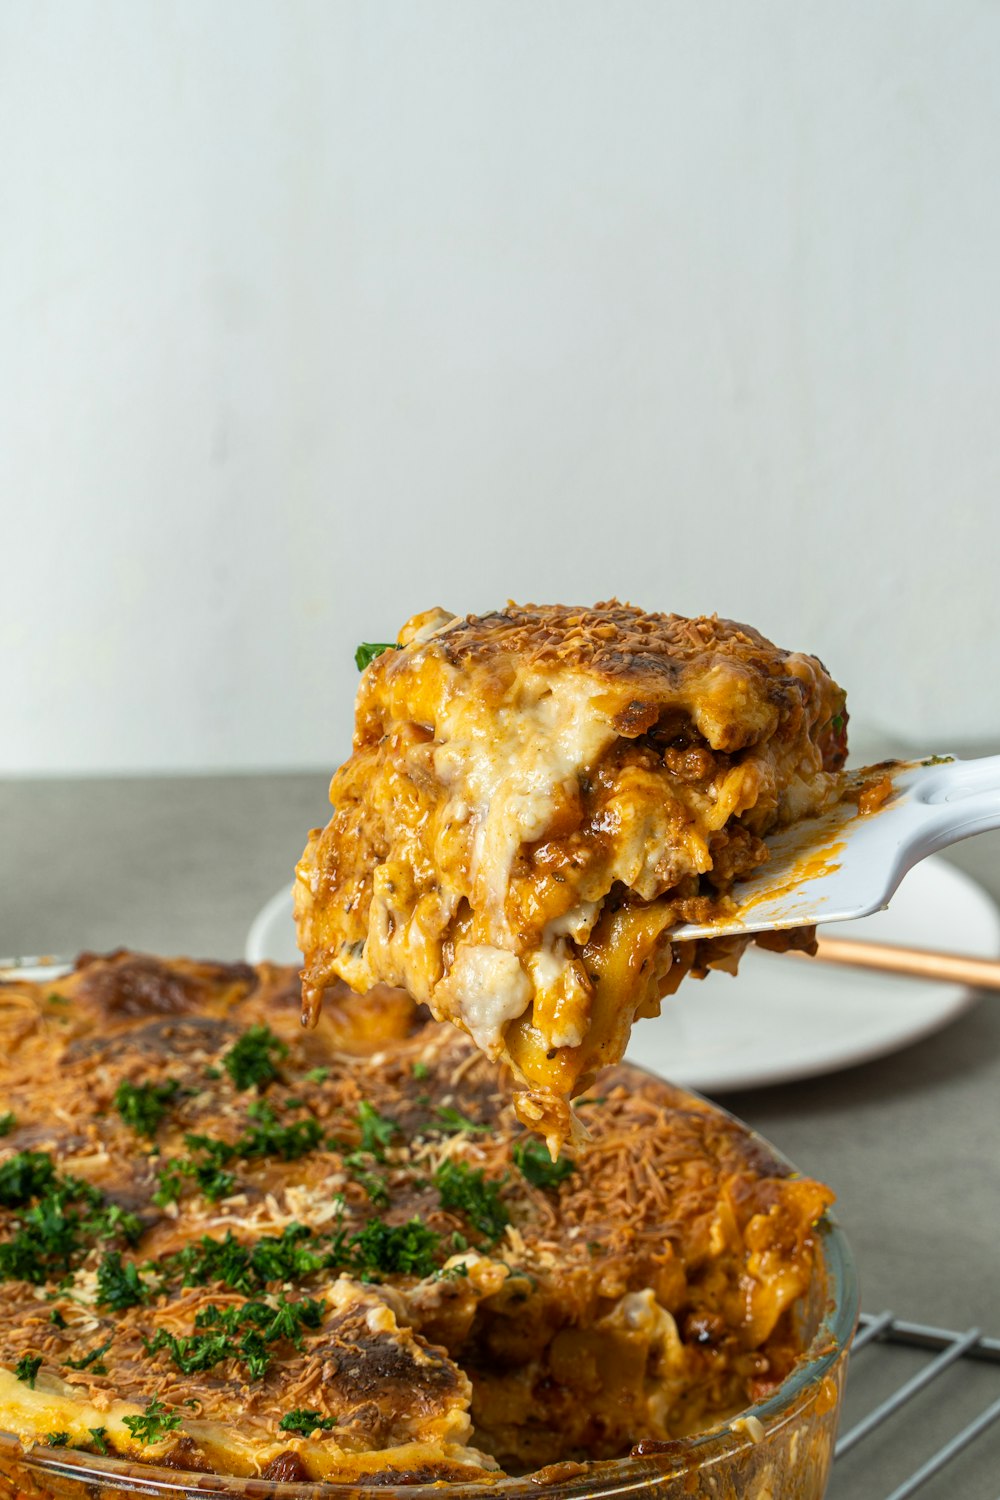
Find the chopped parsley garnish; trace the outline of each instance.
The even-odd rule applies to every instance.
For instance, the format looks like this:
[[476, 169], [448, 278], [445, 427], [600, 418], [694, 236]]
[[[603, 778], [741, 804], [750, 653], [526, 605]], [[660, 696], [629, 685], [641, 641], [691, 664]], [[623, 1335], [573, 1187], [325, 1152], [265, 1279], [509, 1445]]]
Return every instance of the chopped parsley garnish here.
[[921, 761], [920, 765], [926, 767], [946, 764], [954, 762], [954, 757], [950, 755], [939, 755], [935, 754]]
[[345, 1163], [354, 1178], [364, 1189], [373, 1205], [377, 1207], [386, 1207], [390, 1201], [388, 1186], [384, 1177], [379, 1173], [367, 1169], [363, 1160], [363, 1153], [353, 1153], [345, 1159]]
[[151, 1296], [151, 1288], [145, 1284], [137, 1266], [131, 1262], [123, 1262], [119, 1251], [111, 1251], [102, 1258], [97, 1270], [97, 1306], [109, 1306], [113, 1311], [122, 1311], [130, 1307], [140, 1305]]
[[372, 1154], [379, 1160], [384, 1160], [385, 1149], [400, 1129], [394, 1120], [380, 1114], [377, 1109], [363, 1099], [359, 1105], [357, 1120], [361, 1133], [360, 1151]]
[[41, 1285], [54, 1273], [65, 1274], [100, 1241], [120, 1237], [133, 1244], [143, 1229], [137, 1216], [112, 1203], [108, 1203], [97, 1189], [78, 1179], [56, 1173], [51, 1158], [45, 1153], [21, 1152], [0, 1167], [0, 1205], [18, 1210], [14, 1234], [0, 1245], [0, 1279], [18, 1279]]
[[343, 1227], [324, 1237], [301, 1224], [288, 1225], [280, 1237], [263, 1237], [249, 1244], [239, 1243], [229, 1231], [221, 1241], [206, 1235], [159, 1263], [156, 1270], [167, 1279], [179, 1275], [183, 1286], [201, 1286], [218, 1283], [249, 1296], [273, 1284], [299, 1281], [322, 1270], [340, 1269], [370, 1280], [396, 1272], [425, 1278], [436, 1270], [440, 1236], [415, 1218], [402, 1225], [390, 1226], [375, 1218], [353, 1234]]
[[88, 1428], [89, 1433], [99, 1454], [106, 1455], [109, 1450], [105, 1440], [107, 1430], [104, 1426], [95, 1428]]
[[413, 1063], [412, 1068], [412, 1076], [418, 1080], [425, 1080], [429, 1075], [430, 1071], [428, 1066], [425, 1062], [418, 1060]]
[[308, 1298], [292, 1303], [281, 1294], [274, 1305], [260, 1300], [249, 1301], [238, 1307], [210, 1304], [198, 1313], [195, 1320], [196, 1327], [220, 1328], [229, 1333], [234, 1333], [247, 1326], [259, 1327], [267, 1343], [285, 1337], [295, 1342], [301, 1342], [301, 1329], [319, 1327], [326, 1308], [326, 1301]]
[[22, 1151], [7, 1160], [0, 1168], [0, 1206], [13, 1209], [20, 1208], [49, 1190], [55, 1182], [56, 1174], [51, 1157], [46, 1153]]
[[473, 1133], [489, 1133], [490, 1126], [473, 1121], [453, 1107], [439, 1107], [434, 1110], [436, 1127], [443, 1133], [452, 1134], [459, 1133], [463, 1131]]
[[138, 1133], [151, 1139], [155, 1137], [158, 1127], [169, 1112], [180, 1090], [180, 1083], [171, 1079], [161, 1084], [153, 1083], [134, 1085], [126, 1080], [120, 1083], [114, 1096], [113, 1104], [125, 1123]]
[[335, 1252], [335, 1264], [361, 1272], [367, 1280], [374, 1271], [386, 1275], [394, 1273], [411, 1275], [421, 1278], [431, 1275], [436, 1269], [435, 1253], [440, 1243], [440, 1236], [415, 1218], [402, 1225], [390, 1226], [380, 1219], [372, 1219], [360, 1231], [344, 1241]]
[[218, 1240], [206, 1235], [197, 1242], [189, 1244], [160, 1263], [160, 1269], [168, 1275], [180, 1274], [184, 1286], [206, 1285], [215, 1282], [248, 1295], [275, 1282], [297, 1281], [329, 1265], [328, 1255], [308, 1243], [316, 1240], [312, 1230], [301, 1224], [287, 1225], [280, 1236], [265, 1236], [248, 1245], [238, 1242], [228, 1230], [225, 1239]]
[[275, 1305], [261, 1301], [250, 1301], [239, 1307], [219, 1307], [211, 1304], [196, 1316], [196, 1327], [200, 1331], [188, 1336], [175, 1336], [160, 1328], [152, 1340], [143, 1340], [147, 1354], [154, 1354], [163, 1349], [167, 1350], [176, 1367], [184, 1374], [204, 1372], [227, 1360], [236, 1360], [244, 1365], [251, 1380], [261, 1379], [269, 1367], [272, 1355], [268, 1346], [286, 1338], [301, 1349], [303, 1328], [318, 1328], [326, 1307], [325, 1302], [309, 1299], [293, 1304], [281, 1296]]
[[279, 1425], [282, 1431], [298, 1433], [305, 1437], [309, 1437], [314, 1430], [328, 1431], [336, 1425], [336, 1419], [325, 1417], [318, 1411], [302, 1408], [297, 1408], [285, 1414]]
[[143, 1414], [122, 1417], [123, 1423], [136, 1441], [144, 1446], [158, 1442], [181, 1425], [182, 1417], [168, 1410], [155, 1396], [147, 1405]]
[[17, 1122], [14, 1113], [9, 1111], [0, 1115], [0, 1138], [10, 1134], [16, 1126]]
[[435, 1279], [440, 1280], [451, 1280], [468, 1278], [469, 1273], [468, 1266], [464, 1263], [448, 1267], [444, 1267], [437, 1270], [434, 1274]]
[[519, 1171], [533, 1186], [544, 1189], [555, 1188], [575, 1171], [575, 1162], [562, 1154], [553, 1162], [547, 1148], [542, 1140], [535, 1136], [528, 1136], [516, 1142], [512, 1150], [513, 1160]]
[[111, 1346], [112, 1338], [109, 1338], [106, 1342], [90, 1351], [79, 1360], [68, 1359], [64, 1360], [68, 1367], [77, 1370], [84, 1370], [95, 1365], [94, 1373], [104, 1373], [95, 1363]]
[[49, 1322], [57, 1327], [62, 1329], [68, 1327], [65, 1318], [59, 1309], [53, 1308], [50, 1312]]
[[201, 1134], [187, 1134], [184, 1141], [192, 1153], [190, 1157], [169, 1159], [156, 1169], [158, 1185], [152, 1201], [161, 1206], [179, 1199], [186, 1181], [192, 1181], [211, 1202], [231, 1195], [236, 1185], [236, 1177], [225, 1168], [236, 1159], [251, 1160], [273, 1156], [287, 1162], [296, 1160], [313, 1150], [322, 1142], [323, 1130], [318, 1121], [311, 1117], [286, 1125], [280, 1125], [276, 1114], [266, 1101], [256, 1100], [248, 1107], [248, 1114], [254, 1123], [232, 1143]]
[[[156, 1169], [157, 1188], [152, 1197], [153, 1203], [160, 1207], [179, 1200], [186, 1182], [193, 1181], [201, 1193], [210, 1201], [215, 1202], [230, 1195], [236, 1187], [235, 1174], [220, 1169], [218, 1156], [214, 1153], [202, 1161], [191, 1157], [169, 1159]], [[214, 1149], [224, 1143], [211, 1142]], [[187, 1137], [188, 1143], [199, 1138]]]
[[343, 1158], [345, 1166], [365, 1189], [371, 1201], [377, 1206], [385, 1206], [389, 1201], [388, 1187], [383, 1176], [371, 1169], [373, 1162], [384, 1163], [386, 1150], [394, 1135], [399, 1133], [399, 1126], [394, 1120], [382, 1115], [367, 1101], [362, 1100], [358, 1107], [357, 1123], [361, 1133], [361, 1140], [358, 1149], [345, 1154]]
[[330, 1068], [321, 1066], [307, 1071], [304, 1075], [305, 1080], [312, 1083], [321, 1084], [330, 1076]]
[[241, 1091], [255, 1087], [261, 1092], [281, 1077], [277, 1062], [287, 1057], [288, 1047], [271, 1030], [267, 1025], [258, 1023], [251, 1026], [223, 1058], [223, 1065], [230, 1076], [236, 1088]]
[[470, 1168], [467, 1163], [446, 1159], [433, 1175], [443, 1208], [460, 1213], [492, 1243], [499, 1239], [510, 1221], [509, 1216], [500, 1196], [500, 1184], [487, 1179], [483, 1170]]
[[258, 1101], [249, 1105], [248, 1114], [256, 1123], [239, 1137], [233, 1149], [235, 1154], [246, 1159], [275, 1155], [286, 1162], [296, 1160], [316, 1148], [322, 1140], [323, 1130], [318, 1121], [311, 1117], [286, 1126], [278, 1126], [276, 1114], [266, 1102]]
[[64, 1447], [69, 1445], [69, 1434], [63, 1430], [63, 1432], [47, 1433], [45, 1441], [49, 1447]]
[[363, 642], [358, 645], [355, 654], [355, 662], [359, 671], [363, 671], [373, 660], [387, 651], [400, 649], [397, 643]]
[[43, 1362], [42, 1356], [31, 1356], [26, 1354], [21, 1357], [14, 1366], [14, 1373], [17, 1379], [27, 1384], [30, 1388], [34, 1389], [38, 1372]]

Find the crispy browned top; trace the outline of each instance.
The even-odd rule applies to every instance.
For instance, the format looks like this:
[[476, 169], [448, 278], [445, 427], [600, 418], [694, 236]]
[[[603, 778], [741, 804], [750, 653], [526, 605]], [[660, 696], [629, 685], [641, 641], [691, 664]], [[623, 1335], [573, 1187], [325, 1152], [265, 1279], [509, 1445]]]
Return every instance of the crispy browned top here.
[[771, 678], [780, 674], [791, 653], [776, 647], [752, 627], [713, 615], [693, 617], [647, 611], [612, 599], [591, 606], [517, 604], [512, 601], [503, 610], [461, 618], [437, 639], [444, 654], [453, 663], [484, 662], [499, 656], [515, 656], [523, 665], [548, 671], [580, 668], [618, 682], [624, 677], [639, 690], [675, 689], [686, 674], [699, 673], [714, 655], [738, 661]]
[[[438, 608], [413, 618], [400, 633], [400, 649], [377, 658], [363, 683], [358, 705], [358, 744], [363, 743], [376, 722], [390, 726], [402, 688], [434, 717], [424, 721], [434, 725], [450, 690], [473, 691], [487, 703], [503, 703], [523, 680], [538, 676], [583, 676], [606, 684], [603, 708], [622, 736], [635, 738], [656, 723], [669, 730], [664, 711], [674, 710], [679, 729], [692, 717], [710, 746], [731, 752], [753, 744], [780, 729], [787, 737], [800, 732], [804, 716], [813, 725], [828, 723], [843, 707], [843, 695], [816, 657], [779, 648], [751, 626], [715, 616], [688, 617], [647, 611], [613, 600], [591, 606], [509, 604], [502, 610], [461, 618]], [[443, 676], [433, 680], [429, 667], [439, 662]], [[826, 755], [827, 768], [835, 768], [833, 753]]]
[[[550, 1178], [535, 1181], [518, 1154], [526, 1139], [510, 1108], [507, 1081], [456, 1029], [426, 1022], [402, 993], [334, 994], [316, 1032], [300, 1030], [296, 976], [287, 970], [163, 960], [127, 953], [87, 959], [56, 986], [0, 986], [0, 1097], [12, 1117], [0, 1154], [0, 1425], [40, 1439], [58, 1423], [78, 1446], [99, 1425], [111, 1447], [132, 1451], [120, 1418], [157, 1398], [184, 1420], [170, 1441], [180, 1466], [258, 1473], [292, 1450], [308, 1475], [344, 1476], [379, 1465], [487, 1471], [493, 1453], [515, 1468], [566, 1456], [608, 1456], [642, 1436], [662, 1436], [636, 1395], [577, 1391], [572, 1339], [585, 1339], [619, 1343], [622, 1299], [646, 1297], [682, 1330], [672, 1373], [676, 1430], [749, 1399], [785, 1374], [796, 1354], [784, 1316], [813, 1271], [812, 1226], [831, 1196], [817, 1184], [792, 1177], [738, 1124], [700, 1101], [624, 1066], [609, 1071], [582, 1112], [592, 1140]], [[12, 1247], [30, 1240], [45, 1194], [16, 1199], [11, 1164], [49, 1162], [66, 1188], [62, 1212], [105, 1214], [100, 1230], [81, 1230], [65, 1258], [11, 1263]], [[264, 1369], [255, 1373], [236, 1348], [203, 1370], [181, 1366], [226, 1317], [269, 1308], [313, 1306], [307, 1323], [266, 1343]], [[251, 1027], [267, 1026], [275, 1076], [255, 1086], [232, 1074], [228, 1060]], [[122, 1112], [121, 1085], [162, 1091], [163, 1115], [146, 1135]], [[370, 1258], [377, 1236], [416, 1227], [417, 1261]], [[247, 1255], [293, 1243], [306, 1257], [291, 1270], [248, 1269]], [[106, 1294], [113, 1265], [138, 1267], [140, 1295], [117, 1306]], [[41, 1359], [36, 1392], [1, 1381], [25, 1357]], [[323, 1430], [288, 1436], [279, 1425], [292, 1409], [317, 1413]], [[64, 1401], [56, 1416], [11, 1405], [11, 1393]], [[212, 1186], [213, 1144], [226, 1148], [231, 1183]], [[270, 1149], [248, 1146], [248, 1133], [271, 1129]], [[176, 1198], [155, 1201], [163, 1180], [175, 1181]], [[287, 1131], [306, 1131], [292, 1154]]]

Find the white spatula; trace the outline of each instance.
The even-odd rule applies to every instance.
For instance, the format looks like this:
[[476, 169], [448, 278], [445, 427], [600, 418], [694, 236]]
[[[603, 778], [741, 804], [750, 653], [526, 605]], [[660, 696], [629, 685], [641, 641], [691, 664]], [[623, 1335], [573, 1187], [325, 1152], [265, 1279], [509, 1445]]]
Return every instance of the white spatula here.
[[671, 933], [677, 939], [726, 935], [813, 925], [863, 917], [886, 906], [906, 872], [923, 857], [972, 835], [1000, 827], [1000, 759], [999, 755], [966, 761], [937, 755], [921, 761], [897, 762], [849, 774], [853, 786], [888, 773], [893, 791], [877, 811], [863, 816], [852, 801], [844, 801], [822, 816], [804, 821], [767, 839], [770, 858], [734, 890], [736, 912], [704, 925], [687, 924]]

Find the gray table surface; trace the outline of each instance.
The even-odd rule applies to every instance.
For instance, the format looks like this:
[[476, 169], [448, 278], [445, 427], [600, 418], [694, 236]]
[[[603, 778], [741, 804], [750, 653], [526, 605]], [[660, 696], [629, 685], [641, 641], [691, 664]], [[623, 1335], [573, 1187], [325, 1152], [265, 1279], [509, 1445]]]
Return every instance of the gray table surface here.
[[[993, 994], [935, 1036], [878, 1061], [814, 1080], [728, 1095], [721, 1102], [766, 1135], [803, 1170], [824, 1179], [837, 1191], [840, 1216], [859, 1262], [865, 1306], [872, 1311], [890, 1308], [900, 1317], [951, 1328], [978, 1327], [1000, 1337], [1000, 996]], [[160, 952], [229, 958], [241, 956], [247, 928], [257, 910], [289, 876], [310, 827], [325, 820], [326, 773], [230, 776], [0, 781], [0, 955], [65, 954], [125, 945]], [[865, 1444], [839, 1466], [830, 1497], [879, 1500], [899, 1477], [903, 1448], [918, 1450], [911, 1431]], [[931, 1481], [921, 1495], [995, 1498], [1000, 1488], [1000, 1427], [978, 1441], [958, 1476]], [[1000, 899], [1000, 835], [986, 835], [950, 850], [948, 856]], [[923, 1423], [929, 1432], [942, 1417], [939, 1399]]]

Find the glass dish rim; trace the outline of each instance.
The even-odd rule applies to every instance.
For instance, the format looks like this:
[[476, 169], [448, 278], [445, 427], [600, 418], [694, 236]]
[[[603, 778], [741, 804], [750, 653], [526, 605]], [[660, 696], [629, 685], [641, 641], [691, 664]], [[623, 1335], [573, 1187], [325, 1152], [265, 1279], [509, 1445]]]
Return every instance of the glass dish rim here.
[[[527, 1496], [622, 1496], [643, 1490], [665, 1465], [681, 1463], [696, 1471], [702, 1464], [690, 1460], [730, 1458], [760, 1442], [748, 1430], [748, 1419], [758, 1422], [767, 1433], [777, 1429], [812, 1388], [818, 1388], [830, 1370], [845, 1356], [856, 1330], [860, 1308], [860, 1290], [852, 1251], [835, 1215], [828, 1209], [815, 1226], [821, 1251], [825, 1306], [818, 1328], [802, 1358], [774, 1393], [704, 1431], [664, 1444], [661, 1452], [591, 1462], [567, 1480], [540, 1481], [531, 1475], [404, 1484], [366, 1485], [360, 1476], [347, 1480], [271, 1480], [256, 1476], [205, 1474], [41, 1445], [24, 1450], [15, 1435], [0, 1431], [0, 1449], [31, 1470], [87, 1484], [105, 1484], [111, 1493], [181, 1496], [186, 1500], [216, 1500], [223, 1495], [238, 1500], [301, 1500], [367, 1491], [392, 1500], [441, 1500], [441, 1496], [482, 1496], [501, 1490], [506, 1500], [527, 1500]], [[690, 1089], [680, 1090], [736, 1122], [749, 1136], [794, 1175], [802, 1175], [792, 1162], [756, 1130], [716, 1102]], [[4, 968], [2, 978], [12, 978], [18, 968], [64, 972], [73, 965], [64, 961], [24, 961]], [[669, 1084], [659, 1075], [630, 1063], [636, 1071]]]

